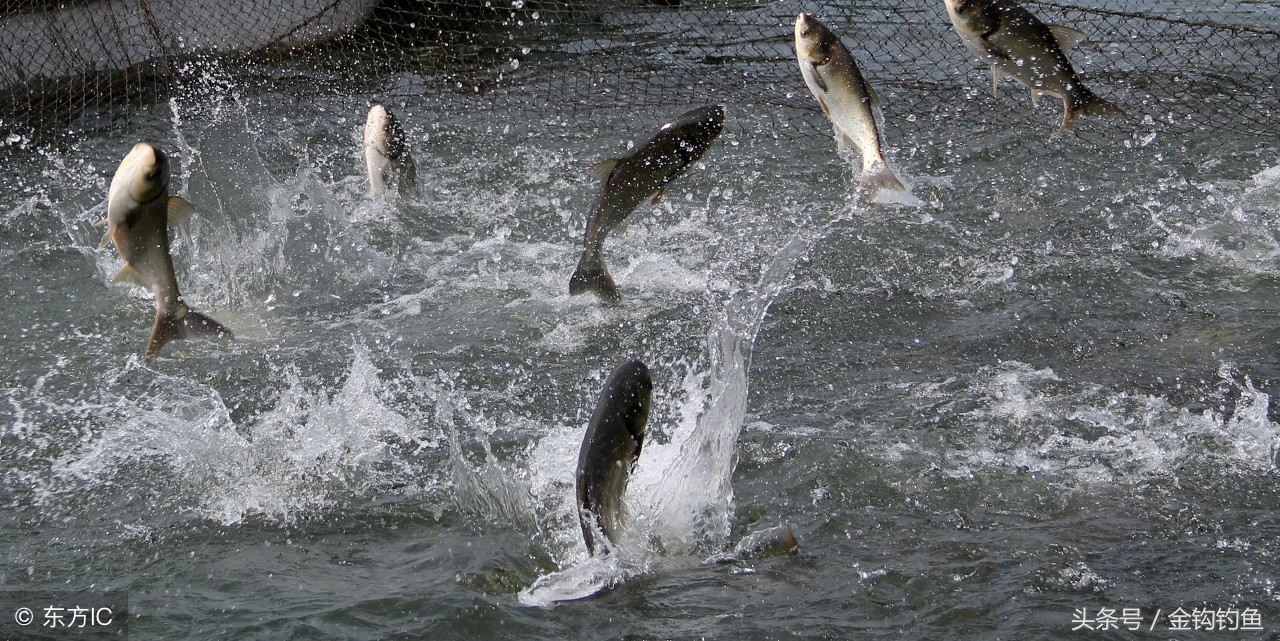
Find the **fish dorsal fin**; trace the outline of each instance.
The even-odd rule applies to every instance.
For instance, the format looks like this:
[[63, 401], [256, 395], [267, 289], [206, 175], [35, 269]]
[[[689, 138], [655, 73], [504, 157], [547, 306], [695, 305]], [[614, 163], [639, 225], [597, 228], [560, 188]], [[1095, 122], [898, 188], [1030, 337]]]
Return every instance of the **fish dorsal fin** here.
[[664, 185], [656, 190], [650, 197], [649, 200], [650, 205], [655, 206], [659, 205], [661, 201], [665, 194], [665, 190], [666, 186]]
[[175, 225], [186, 221], [195, 213], [196, 209], [190, 202], [179, 196], [172, 196], [168, 198], [167, 209], [167, 218], [170, 225]]
[[1077, 30], [1059, 25], [1047, 25], [1047, 27], [1060, 48], [1065, 52], [1077, 46], [1086, 39], [1086, 34]]
[[617, 233], [626, 233], [629, 227], [629, 223], [630, 217], [625, 218], [615, 226], [613, 231]]
[[589, 174], [605, 182], [620, 161], [616, 158], [609, 158], [597, 164], [590, 169]]
[[132, 283], [146, 288], [148, 285], [143, 276], [138, 270], [129, 263], [126, 263], [119, 271], [112, 280], [112, 284], [121, 283]]

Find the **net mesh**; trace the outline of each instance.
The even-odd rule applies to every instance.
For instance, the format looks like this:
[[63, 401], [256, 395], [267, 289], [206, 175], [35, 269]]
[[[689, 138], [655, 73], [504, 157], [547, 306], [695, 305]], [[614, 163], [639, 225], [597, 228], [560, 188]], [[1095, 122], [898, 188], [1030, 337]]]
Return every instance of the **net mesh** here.
[[[297, 0], [283, 4], [262, 0], [82, 1], [0, 0], [0, 121], [8, 127], [65, 136], [123, 124], [131, 112], [174, 94], [226, 90], [226, 83], [273, 86], [288, 82], [287, 70], [324, 77], [323, 90], [373, 93], [384, 99], [427, 96], [441, 107], [494, 111], [514, 118], [605, 109], [671, 112], [674, 107], [717, 100], [770, 114], [787, 131], [795, 113], [817, 111], [799, 76], [790, 35], [798, 12], [811, 12], [842, 36], [870, 81], [887, 103], [895, 128], [926, 131], [936, 121], [963, 117], [974, 131], [993, 130], [1033, 118], [1056, 122], [1048, 110], [1033, 117], [1026, 90], [1009, 82], [993, 97], [986, 69], [960, 46], [940, 0], [824, 4], [804, 1], [692, 0], [451, 0]], [[1121, 9], [1043, 2], [1024, 3], [1044, 21], [1076, 27], [1089, 39], [1069, 56], [1088, 85], [1148, 127], [1175, 130], [1196, 129], [1269, 136], [1279, 107], [1280, 3], [1254, 2], [1194, 10], [1155, 1], [1127, 0]], [[800, 118], [809, 127], [826, 127], [820, 118]]]

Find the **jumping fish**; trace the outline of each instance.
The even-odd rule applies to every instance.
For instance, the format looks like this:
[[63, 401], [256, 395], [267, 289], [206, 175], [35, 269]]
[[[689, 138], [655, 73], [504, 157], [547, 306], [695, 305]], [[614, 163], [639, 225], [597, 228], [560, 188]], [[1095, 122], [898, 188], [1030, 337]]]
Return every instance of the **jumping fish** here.
[[417, 192], [416, 165], [407, 147], [405, 134], [395, 116], [381, 104], [374, 103], [369, 111], [364, 128], [364, 150], [367, 173], [370, 181], [372, 196], [379, 199], [384, 197], [389, 182], [396, 181], [400, 197], [409, 197]]
[[991, 67], [994, 92], [1003, 76], [1011, 77], [1031, 90], [1033, 104], [1041, 93], [1063, 99], [1064, 111], [1060, 132], [1070, 128], [1079, 114], [1098, 116], [1126, 116], [1123, 110], [1092, 92], [1081, 81], [1064, 53], [1081, 42], [1085, 36], [1080, 31], [1055, 25], [1045, 25], [1030, 12], [1012, 0], [943, 0], [952, 23], [963, 45]]
[[144, 358], [149, 363], [168, 340], [201, 337], [232, 338], [231, 332], [214, 320], [189, 308], [179, 292], [170, 253], [169, 224], [184, 219], [194, 212], [194, 207], [182, 197], [168, 196], [170, 173], [169, 160], [161, 150], [146, 142], [139, 142], [124, 158], [113, 177], [108, 196], [107, 229], [100, 246], [113, 243], [126, 262], [112, 282], [132, 282], [150, 290], [155, 297], [156, 318]]
[[859, 182], [859, 194], [862, 199], [873, 199], [880, 189], [887, 188], [905, 192], [906, 188], [887, 166], [881, 151], [881, 140], [873, 109], [879, 105], [877, 95], [861, 74], [854, 59], [839, 38], [814, 17], [801, 13], [796, 19], [794, 32], [796, 53], [805, 84], [817, 99], [823, 112], [833, 124], [838, 149], [854, 146], [861, 154], [862, 170]]
[[594, 555], [599, 547], [595, 539], [596, 532], [603, 533], [612, 543], [625, 522], [623, 499], [631, 471], [640, 454], [647, 422], [653, 384], [649, 371], [641, 361], [631, 359], [616, 367], [606, 382], [590, 420], [580, 451], [576, 474], [576, 495], [580, 525], [588, 551]]
[[631, 212], [645, 200], [657, 205], [670, 181], [683, 174], [690, 165], [702, 156], [721, 132], [726, 112], [723, 105], [709, 105], [685, 113], [675, 120], [661, 126], [652, 137], [620, 157], [607, 159], [594, 167], [591, 172], [602, 180], [601, 191], [587, 223], [582, 256], [570, 281], [569, 291], [572, 296], [591, 290], [608, 302], [617, 302], [621, 297], [603, 262], [602, 249], [608, 233], [623, 222]]

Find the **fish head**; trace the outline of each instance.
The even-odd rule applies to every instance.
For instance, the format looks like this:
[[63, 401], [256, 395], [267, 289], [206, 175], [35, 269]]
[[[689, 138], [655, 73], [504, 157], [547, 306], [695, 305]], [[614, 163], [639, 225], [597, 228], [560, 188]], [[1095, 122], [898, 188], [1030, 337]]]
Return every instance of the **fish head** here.
[[164, 196], [168, 192], [170, 169], [166, 154], [158, 148], [146, 142], [140, 142], [134, 146], [119, 165], [110, 185], [108, 197], [109, 215], [111, 210], [129, 209]]
[[364, 129], [364, 142], [366, 149], [375, 151], [388, 158], [394, 159], [400, 156], [405, 147], [405, 137], [402, 129], [396, 117], [381, 104], [375, 103], [370, 108]]
[[385, 155], [387, 151], [387, 141], [386, 130], [390, 115], [383, 105], [375, 103], [370, 107], [364, 128], [363, 136], [365, 147], [379, 152]]
[[797, 54], [800, 59], [809, 63], [816, 67], [826, 64], [830, 61], [836, 48], [838, 41], [837, 37], [819, 21], [815, 18], [805, 13], [800, 13], [796, 19], [795, 28], [795, 45]]
[[685, 113], [675, 120], [665, 124], [660, 128], [660, 132], [670, 132], [674, 137], [675, 144], [674, 153], [680, 167], [685, 166], [701, 157], [707, 150], [722, 131], [727, 111], [724, 105], [717, 104], [704, 106]]
[[952, 23], [957, 30], [967, 35], [981, 37], [999, 28], [1000, 22], [999, 8], [997, 3], [986, 0], [943, 0]]

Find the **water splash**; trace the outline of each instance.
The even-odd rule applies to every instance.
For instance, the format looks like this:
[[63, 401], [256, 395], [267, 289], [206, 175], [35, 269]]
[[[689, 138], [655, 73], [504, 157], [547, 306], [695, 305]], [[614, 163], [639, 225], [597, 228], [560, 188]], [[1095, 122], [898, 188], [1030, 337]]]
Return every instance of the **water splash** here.
[[[454, 499], [459, 508], [476, 515], [488, 522], [498, 522], [527, 531], [538, 532], [539, 525], [528, 485], [515, 477], [512, 472], [501, 464], [493, 451], [481, 418], [471, 412], [464, 398], [435, 385], [434, 393], [437, 422], [446, 426], [450, 469]], [[483, 461], [477, 465], [470, 463], [464, 451], [463, 440], [456, 426], [460, 419], [468, 429], [467, 435], [481, 448]]]
[[[1096, 385], [1064, 382], [1051, 370], [1012, 361], [980, 369], [962, 388], [953, 380], [908, 386], [910, 395], [926, 404], [939, 403], [921, 414], [949, 427], [921, 435], [924, 445], [917, 453], [933, 459], [937, 471], [953, 479], [969, 479], [998, 472], [1036, 474], [1068, 489], [1142, 484], [1196, 459], [1217, 461], [1237, 469], [1270, 470], [1280, 437], [1280, 426], [1267, 419], [1270, 397], [1237, 372], [1234, 364], [1224, 362], [1217, 373], [1227, 394], [1238, 397], [1230, 414], [1185, 409], [1160, 396], [1109, 390]], [[900, 459], [904, 443], [896, 441], [879, 454], [891, 462]]]
[[344, 384], [332, 395], [306, 382], [292, 366], [283, 375], [284, 388], [272, 407], [246, 422], [238, 423], [216, 390], [172, 380], [157, 382], [151, 396], [121, 401], [124, 419], [84, 445], [51, 461], [50, 478], [37, 489], [49, 503], [63, 495], [112, 485], [134, 474], [149, 475], [153, 484], [165, 488], [166, 500], [179, 502], [175, 507], [230, 526], [253, 514], [288, 522], [330, 505], [345, 496], [396, 482], [406, 475], [390, 452], [393, 442], [413, 443], [420, 440], [406, 417], [384, 402], [385, 386], [365, 347], [356, 345]]
[[[706, 336], [707, 366], [701, 370], [689, 370], [682, 382], [684, 400], [669, 443], [647, 443], [625, 496], [631, 521], [611, 555], [587, 557], [577, 544], [566, 569], [541, 576], [529, 587], [517, 596], [524, 605], [543, 606], [584, 598], [647, 571], [653, 557], [660, 554], [688, 554], [695, 551], [721, 548], [728, 542], [733, 516], [732, 476], [736, 462], [736, 443], [747, 411], [748, 379], [752, 348], [769, 307], [790, 280], [794, 265], [823, 234], [826, 228], [804, 223], [797, 228], [762, 266], [755, 284], [730, 289]], [[563, 459], [577, 444], [560, 437], [551, 448]], [[722, 275], [728, 268], [724, 264], [707, 272]], [[577, 536], [576, 519], [570, 519], [573, 536]], [[721, 260], [731, 262], [742, 258], [728, 255]], [[715, 295], [709, 282], [708, 295]]]
[[736, 443], [747, 411], [748, 379], [752, 348], [769, 307], [789, 281], [795, 262], [813, 246], [822, 231], [808, 226], [796, 230], [761, 270], [757, 283], [733, 291], [707, 336], [709, 367], [705, 374], [686, 377], [685, 388], [690, 402], [686, 403], [681, 422], [670, 443], [647, 448], [628, 493], [638, 506], [636, 522], [648, 525], [668, 552], [688, 553], [698, 549], [722, 547], [727, 542], [733, 516], [732, 474], [736, 464]]

